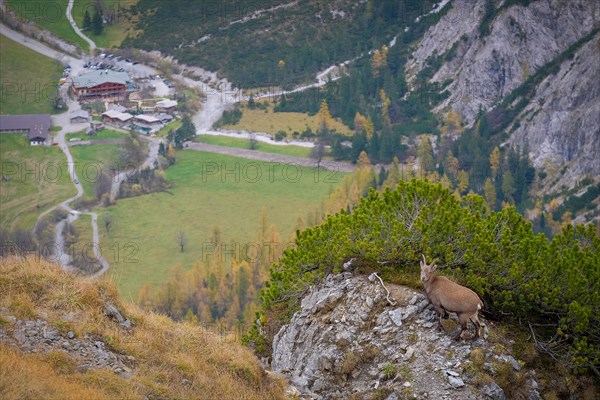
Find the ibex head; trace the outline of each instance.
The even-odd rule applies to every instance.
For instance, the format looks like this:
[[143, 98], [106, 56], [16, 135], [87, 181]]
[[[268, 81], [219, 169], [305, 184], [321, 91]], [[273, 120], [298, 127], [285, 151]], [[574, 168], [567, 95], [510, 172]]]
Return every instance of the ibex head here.
[[422, 257], [423, 259], [420, 263], [421, 271], [420, 278], [423, 283], [426, 282], [431, 279], [432, 276], [437, 267], [434, 262], [428, 265], [426, 261], [425, 255], [423, 253]]

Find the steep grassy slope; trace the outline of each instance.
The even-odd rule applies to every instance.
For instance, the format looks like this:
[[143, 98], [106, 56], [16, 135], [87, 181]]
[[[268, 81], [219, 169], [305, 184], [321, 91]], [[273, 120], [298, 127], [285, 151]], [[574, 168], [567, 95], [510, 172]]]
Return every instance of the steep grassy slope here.
[[0, 34], [0, 49], [1, 53], [0, 62], [0, 114], [21, 114], [56, 113], [51, 102], [56, 98], [58, 80], [62, 74], [62, 65], [56, 61], [41, 55], [5, 37]]
[[[268, 378], [253, 355], [234, 341], [207, 331], [196, 325], [176, 323], [163, 316], [143, 312], [135, 306], [122, 303], [117, 295], [115, 286], [108, 280], [93, 281], [76, 277], [63, 271], [56, 265], [30, 259], [1, 259], [0, 264], [0, 335], [3, 339], [0, 350], [0, 398], [9, 400], [26, 398], [45, 399], [154, 399], [196, 398], [217, 399], [283, 399], [280, 385]], [[112, 360], [122, 360], [128, 366], [114, 370], [83, 364], [86, 356], [81, 347]], [[114, 306], [132, 322], [132, 328], [126, 329], [106, 314], [109, 304]]]
[[24, 134], [8, 134], [2, 133], [0, 137], [0, 162], [2, 166], [2, 175], [7, 176], [9, 181], [0, 183], [0, 223], [2, 227], [8, 229], [15, 228], [32, 229], [37, 219], [42, 212], [76, 194], [75, 188], [70, 182], [65, 158], [58, 147], [36, 147], [30, 146]]

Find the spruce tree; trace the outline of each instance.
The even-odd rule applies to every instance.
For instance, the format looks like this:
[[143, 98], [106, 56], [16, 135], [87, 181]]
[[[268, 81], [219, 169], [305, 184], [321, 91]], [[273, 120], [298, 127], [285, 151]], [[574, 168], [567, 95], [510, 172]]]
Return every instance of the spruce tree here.
[[102, 34], [103, 30], [103, 20], [101, 11], [97, 10], [96, 10], [93, 17], [91, 26], [92, 30], [92, 33], [96, 36]]
[[82, 30], [89, 30], [91, 27], [92, 23], [90, 15], [88, 11], [87, 9], [84, 14]]

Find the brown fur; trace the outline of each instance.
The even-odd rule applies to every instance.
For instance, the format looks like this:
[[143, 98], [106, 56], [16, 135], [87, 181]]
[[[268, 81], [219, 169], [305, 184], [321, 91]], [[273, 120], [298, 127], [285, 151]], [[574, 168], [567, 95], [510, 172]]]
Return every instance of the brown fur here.
[[434, 272], [437, 267], [435, 264], [427, 265], [424, 255], [421, 263], [421, 280], [424, 286], [427, 297], [431, 304], [433, 305], [437, 315], [440, 329], [442, 328], [441, 320], [443, 315], [447, 312], [453, 312], [457, 314], [461, 329], [455, 340], [460, 339], [463, 332], [467, 327], [468, 321], [472, 322], [476, 329], [474, 338], [478, 338], [480, 333], [481, 323], [478, 318], [478, 311], [483, 308], [483, 303], [475, 292], [470, 289], [456, 283], [445, 277], [440, 276], [436, 276]]

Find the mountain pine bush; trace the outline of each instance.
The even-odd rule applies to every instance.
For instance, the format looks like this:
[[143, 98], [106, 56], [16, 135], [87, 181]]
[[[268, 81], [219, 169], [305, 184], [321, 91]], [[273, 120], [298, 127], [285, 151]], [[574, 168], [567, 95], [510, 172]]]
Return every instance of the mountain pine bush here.
[[[298, 306], [306, 289], [328, 274], [341, 272], [344, 262], [354, 259], [353, 266], [363, 271], [391, 269], [400, 274], [418, 274], [418, 262], [422, 254], [436, 261], [440, 271], [447, 271], [477, 292], [485, 304], [484, 312], [491, 318], [512, 320], [531, 330], [537, 348], [576, 371], [597, 371], [600, 360], [600, 240], [594, 226], [567, 226], [550, 241], [542, 234], [534, 234], [531, 224], [510, 207], [497, 212], [490, 212], [481, 196], [469, 195], [459, 201], [446, 188], [423, 181], [399, 182], [397, 189], [379, 193], [372, 190], [350, 214], [343, 211], [328, 217], [323, 224], [298, 233], [295, 249], [286, 251], [280, 261], [272, 266], [269, 279], [261, 295], [265, 316], [269, 319], [275, 309], [289, 317]], [[256, 330], [246, 338], [250, 342], [258, 335]]]

